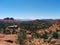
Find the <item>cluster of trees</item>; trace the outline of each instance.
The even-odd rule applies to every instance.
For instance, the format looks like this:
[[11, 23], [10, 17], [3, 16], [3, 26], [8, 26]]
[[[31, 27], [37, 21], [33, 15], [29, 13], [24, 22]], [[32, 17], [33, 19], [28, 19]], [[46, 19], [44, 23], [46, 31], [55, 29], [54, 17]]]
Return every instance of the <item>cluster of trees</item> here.
[[26, 29], [32, 31], [37, 30], [42, 28], [43, 29], [47, 28], [51, 26], [51, 23], [41, 20], [38, 20], [34, 21], [27, 21], [20, 24], [20, 27], [24, 29]]

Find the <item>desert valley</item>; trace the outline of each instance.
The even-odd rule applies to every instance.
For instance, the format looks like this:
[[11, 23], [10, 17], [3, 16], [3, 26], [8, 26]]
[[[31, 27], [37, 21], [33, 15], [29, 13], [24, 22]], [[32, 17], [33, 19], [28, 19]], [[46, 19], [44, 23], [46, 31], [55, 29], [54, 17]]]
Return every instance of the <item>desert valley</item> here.
[[0, 19], [0, 45], [60, 45], [60, 19], [54, 19], [56, 20], [50, 19], [38, 19], [34, 20], [24, 21], [16, 20], [12, 18], [3, 18], [5, 19]]

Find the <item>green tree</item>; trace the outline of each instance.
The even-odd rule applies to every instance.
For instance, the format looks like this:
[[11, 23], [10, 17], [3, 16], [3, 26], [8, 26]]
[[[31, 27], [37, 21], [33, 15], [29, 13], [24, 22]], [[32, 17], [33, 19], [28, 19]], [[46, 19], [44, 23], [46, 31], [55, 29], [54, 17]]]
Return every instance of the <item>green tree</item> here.
[[53, 32], [53, 38], [57, 39], [59, 36], [57, 32]]
[[48, 34], [45, 32], [42, 36], [42, 38], [47, 39], [48, 39]]
[[21, 45], [23, 45], [23, 41], [26, 39], [26, 32], [24, 30], [20, 30], [20, 32], [18, 34], [18, 40], [20, 44]]
[[34, 45], [36, 44], [31, 42], [30, 45]]

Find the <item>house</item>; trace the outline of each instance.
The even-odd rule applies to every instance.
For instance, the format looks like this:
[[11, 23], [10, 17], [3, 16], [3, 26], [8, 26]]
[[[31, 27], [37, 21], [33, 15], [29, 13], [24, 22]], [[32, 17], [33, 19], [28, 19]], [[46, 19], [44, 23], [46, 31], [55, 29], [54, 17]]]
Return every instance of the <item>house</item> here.
[[19, 32], [20, 28], [16, 25], [11, 25], [13, 26], [9, 26], [5, 29], [5, 33], [12, 34], [17, 34]]

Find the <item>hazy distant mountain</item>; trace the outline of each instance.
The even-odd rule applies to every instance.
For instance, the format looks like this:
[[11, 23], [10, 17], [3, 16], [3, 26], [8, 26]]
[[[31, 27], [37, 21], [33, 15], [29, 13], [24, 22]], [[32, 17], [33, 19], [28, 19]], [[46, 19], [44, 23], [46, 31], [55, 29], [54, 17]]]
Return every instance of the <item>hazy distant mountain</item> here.
[[24, 22], [29, 21], [27, 22], [38, 20], [42, 20], [50, 23], [51, 22], [52, 23], [57, 22], [55, 21], [59, 19], [34, 19], [36, 20], [32, 19], [17, 19], [6, 17], [8, 18], [0, 19], [0, 22], [18, 22], [16, 23]]
[[49, 22], [55, 22], [57, 20], [55, 19], [41, 19]]
[[15, 20], [26, 21], [31, 21], [31, 19], [15, 19]]

